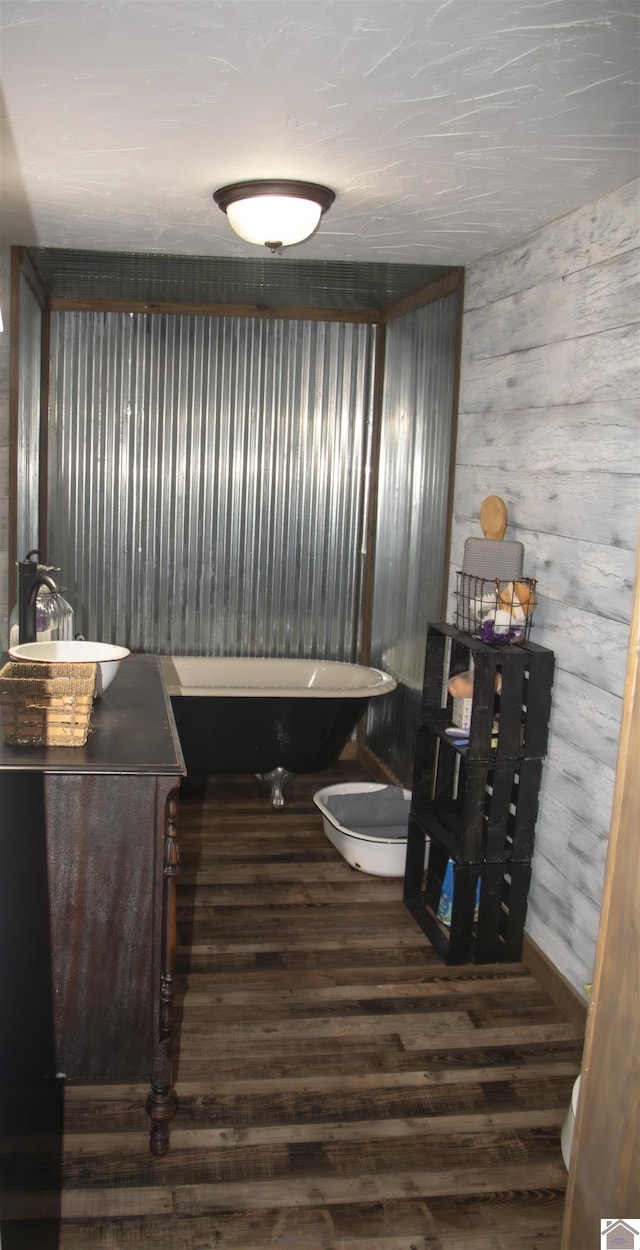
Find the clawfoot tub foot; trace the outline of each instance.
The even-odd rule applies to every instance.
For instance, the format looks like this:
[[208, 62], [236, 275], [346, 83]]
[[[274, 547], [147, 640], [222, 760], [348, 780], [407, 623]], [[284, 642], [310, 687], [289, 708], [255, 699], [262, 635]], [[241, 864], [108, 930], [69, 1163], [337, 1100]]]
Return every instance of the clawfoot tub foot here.
[[263, 780], [267, 782], [271, 785], [271, 801], [273, 809], [279, 809], [283, 807], [285, 803], [283, 792], [284, 785], [295, 775], [282, 767], [277, 767], [270, 772], [265, 774], [256, 774]]

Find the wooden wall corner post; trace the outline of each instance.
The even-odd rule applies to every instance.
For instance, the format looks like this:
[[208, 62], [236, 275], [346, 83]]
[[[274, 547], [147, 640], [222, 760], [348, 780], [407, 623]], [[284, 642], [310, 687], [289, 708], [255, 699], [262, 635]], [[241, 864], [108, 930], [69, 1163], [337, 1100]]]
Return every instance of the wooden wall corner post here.
[[18, 488], [17, 467], [18, 459], [19, 397], [20, 355], [20, 279], [24, 249], [20, 247], [11, 247], [11, 287], [9, 325], [10, 342], [9, 417], [9, 520], [8, 543], [8, 602], [10, 609], [16, 598], [16, 563], [18, 559], [16, 527]]
[[640, 561], [637, 557], [635, 590], [623, 703], [621, 728], [602, 907], [577, 1113], [570, 1166], [561, 1250], [579, 1250], [600, 1245], [600, 1220], [629, 1218], [640, 1226], [640, 942], [638, 919], [640, 912], [640, 684]]
[[[359, 619], [354, 620], [353, 649], [359, 663], [367, 666], [370, 662], [374, 572], [377, 514], [378, 488], [385, 348], [385, 327], [381, 324], [375, 328], [375, 340], [371, 432], [368, 460], [362, 467], [362, 497], [366, 509], [361, 518], [362, 536], [364, 540], [364, 561], [359, 564], [356, 597]], [[362, 762], [365, 745], [365, 733], [366, 715], [356, 728], [356, 757]], [[366, 485], [367, 475], [369, 483], [368, 490]]]
[[169, 1148], [170, 1123], [177, 1110], [178, 1100], [173, 1084], [172, 1067], [172, 1017], [177, 939], [177, 879], [180, 873], [177, 834], [177, 809], [178, 790], [174, 789], [167, 799], [166, 807], [163, 864], [161, 970], [158, 1003], [156, 1007], [157, 1031], [152, 1060], [151, 1087], [146, 1104], [146, 1111], [151, 1121], [150, 1144], [151, 1153], [156, 1156], [163, 1156]]
[[49, 307], [46, 295], [26, 249], [21, 246], [12, 246], [11, 251], [11, 300], [9, 322], [10, 342], [9, 415], [9, 516], [8, 539], [8, 603], [13, 605], [16, 595], [16, 562], [26, 554], [17, 550], [17, 533], [19, 498], [20, 493], [18, 476], [19, 460], [21, 366], [21, 349], [20, 328], [21, 324], [22, 280], [26, 282], [40, 309], [42, 317], [41, 325], [39, 370], [40, 378], [40, 401], [37, 474], [38, 518], [37, 533], [33, 534], [32, 541], [37, 544], [41, 562], [46, 562], [47, 462], [50, 324]]
[[361, 531], [364, 542], [364, 562], [359, 564], [359, 581], [355, 599], [359, 605], [360, 620], [354, 622], [353, 649], [360, 663], [366, 665], [370, 663], [374, 568], [376, 539], [379, 469], [385, 349], [385, 327], [379, 324], [375, 331], [374, 369], [372, 398], [371, 435], [366, 461], [362, 466], [362, 488], [363, 512], [360, 519]]

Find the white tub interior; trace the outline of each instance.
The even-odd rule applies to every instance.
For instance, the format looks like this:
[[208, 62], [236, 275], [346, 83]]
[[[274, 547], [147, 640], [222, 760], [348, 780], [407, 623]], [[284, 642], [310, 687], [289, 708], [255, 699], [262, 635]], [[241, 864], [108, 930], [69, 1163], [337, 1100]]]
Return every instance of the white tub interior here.
[[222, 697], [282, 697], [347, 698], [370, 697], [390, 692], [397, 684], [395, 678], [377, 669], [353, 664], [316, 660], [210, 657], [162, 657], [162, 667], [170, 695]]

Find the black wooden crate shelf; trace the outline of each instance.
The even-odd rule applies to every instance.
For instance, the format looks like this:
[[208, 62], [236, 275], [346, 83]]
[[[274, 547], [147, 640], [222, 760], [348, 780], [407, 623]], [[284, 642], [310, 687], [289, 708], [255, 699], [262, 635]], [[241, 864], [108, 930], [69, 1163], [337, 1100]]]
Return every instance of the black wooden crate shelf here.
[[470, 758], [466, 750], [448, 742], [443, 746], [441, 737], [426, 724], [418, 728], [416, 757], [420, 762], [412, 792], [412, 813], [430, 836], [437, 836], [447, 848], [450, 858], [462, 863], [475, 863], [529, 860], [532, 854], [543, 760], [513, 759], [496, 757], [485, 760]]
[[[429, 625], [422, 706], [417, 737], [404, 886], [404, 902], [446, 963], [516, 961], [521, 954], [543, 759], [546, 752], [554, 665], [554, 653], [535, 644], [486, 644], [449, 625]], [[452, 723], [452, 699], [446, 688], [450, 677], [473, 668], [474, 677], [469, 742], [462, 746], [445, 732]], [[453, 908], [450, 928], [437, 919], [437, 912], [447, 861], [452, 860], [454, 879]], [[430, 845], [427, 869], [423, 868], [427, 841]]]
[[[499, 758], [542, 758], [546, 755], [554, 658], [552, 651], [530, 642], [523, 644], [486, 644], [463, 633], [451, 625], [430, 625], [427, 643], [421, 721], [441, 730], [452, 723], [453, 698], [446, 691], [448, 678], [469, 670], [473, 659], [474, 678], [470, 738], [467, 752], [469, 758], [486, 759], [493, 755]], [[497, 743], [492, 747], [494, 721], [497, 715]], [[500, 679], [501, 691], [496, 693], [496, 678]]]
[[[404, 902], [441, 958], [449, 965], [472, 963], [478, 964], [517, 961], [521, 956], [527, 898], [531, 875], [531, 863], [487, 864], [454, 864], [454, 884], [451, 926], [444, 925], [436, 918], [441, 889], [448, 858], [446, 849], [436, 840], [431, 840], [425, 890], [410, 891], [405, 887]], [[421, 834], [417, 839], [410, 821], [409, 840], [415, 856], [420, 845], [424, 862], [425, 837]], [[476, 910], [478, 880], [480, 884], [479, 902]]]

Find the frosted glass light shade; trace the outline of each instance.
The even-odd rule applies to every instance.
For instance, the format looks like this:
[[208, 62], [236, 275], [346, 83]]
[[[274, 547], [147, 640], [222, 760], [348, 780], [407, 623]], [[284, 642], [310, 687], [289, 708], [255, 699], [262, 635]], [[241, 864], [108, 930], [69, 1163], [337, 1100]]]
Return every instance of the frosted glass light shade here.
[[261, 198], [239, 200], [227, 208], [227, 216], [234, 231], [246, 241], [260, 245], [278, 242], [282, 246], [288, 246], [306, 239], [317, 227], [321, 214], [320, 206], [307, 199], [297, 199], [281, 196], [266, 196]]
[[234, 184], [223, 188], [214, 194], [214, 200], [227, 215], [233, 230], [244, 240], [257, 245], [265, 245], [273, 251], [305, 240], [315, 231], [322, 215], [334, 200], [335, 194], [327, 188], [315, 184], [282, 180], [268, 180]]

